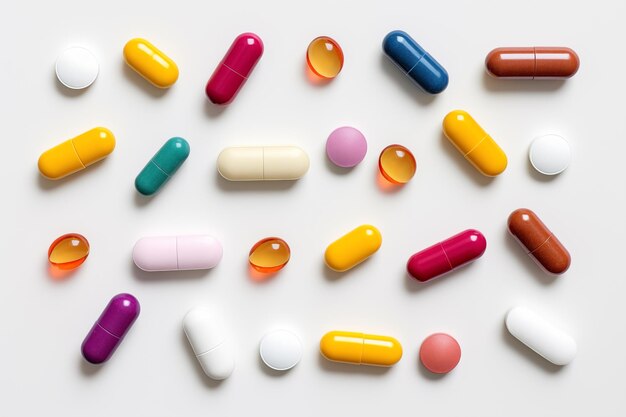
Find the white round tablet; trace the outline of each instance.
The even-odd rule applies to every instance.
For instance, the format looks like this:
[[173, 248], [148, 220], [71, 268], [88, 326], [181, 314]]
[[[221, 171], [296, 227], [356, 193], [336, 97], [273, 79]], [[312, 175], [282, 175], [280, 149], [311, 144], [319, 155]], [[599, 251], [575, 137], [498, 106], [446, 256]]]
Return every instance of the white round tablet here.
[[260, 342], [260, 356], [263, 361], [269, 368], [280, 371], [285, 371], [291, 369], [299, 362], [302, 356], [302, 344], [297, 335], [290, 331], [286, 330], [275, 330], [265, 335]]
[[564, 171], [569, 165], [571, 157], [571, 151], [569, 143], [561, 136], [553, 134], [548, 134], [534, 139], [530, 146], [529, 155], [530, 161], [533, 167], [539, 172], [546, 175], [555, 175]]
[[59, 55], [56, 61], [55, 69], [58, 80], [64, 85], [71, 89], [83, 89], [88, 87], [94, 82], [98, 75], [99, 71], [99, 64], [94, 54], [84, 47], [74, 46], [66, 49]]

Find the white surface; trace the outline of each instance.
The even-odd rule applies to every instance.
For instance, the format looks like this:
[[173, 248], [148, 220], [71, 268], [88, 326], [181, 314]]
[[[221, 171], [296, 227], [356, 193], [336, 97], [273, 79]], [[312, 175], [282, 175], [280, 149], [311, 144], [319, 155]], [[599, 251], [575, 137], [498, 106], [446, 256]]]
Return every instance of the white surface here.
[[88, 87], [94, 82], [98, 75], [99, 69], [99, 65], [95, 56], [87, 48], [74, 46], [66, 49], [61, 53], [57, 59], [55, 66], [55, 71], [58, 79], [62, 84], [71, 89], [83, 89]]
[[271, 332], [265, 335], [260, 342], [259, 353], [262, 360], [268, 367], [277, 371], [285, 371], [290, 369], [297, 365], [302, 356], [302, 345], [300, 339], [291, 331], [280, 329]]
[[571, 149], [568, 142], [561, 136], [553, 134], [549, 134], [535, 138], [530, 145], [529, 154], [530, 162], [537, 171], [545, 175], [555, 175], [564, 171], [569, 165], [571, 158]]
[[[626, 84], [618, 69], [626, 67], [626, 55], [620, 52], [626, 33], [624, 0], [573, 3], [563, 0], [514, 3], [496, 1], [382, 2], [375, 5], [347, 1], [291, 2], [199, 2], [111, 1], [88, 7], [82, 1], [39, 2], [9, 2], [0, 14], [0, 33], [4, 41], [0, 67], [5, 83], [1, 106], [3, 123], [2, 274], [0, 281], [0, 414], [4, 416], [169, 416], [244, 415], [271, 411], [274, 416], [360, 415], [521, 416], [623, 416], [626, 404], [624, 393], [626, 318], [623, 236], [626, 231], [624, 176], [623, 100]], [[221, 178], [214, 167], [217, 154], [226, 146], [294, 143], [309, 152], [312, 167], [305, 177], [293, 183], [230, 183]], [[564, 83], [493, 80], [485, 74], [483, 59], [492, 48], [511, 45], [568, 45], [582, 57], [579, 74]], [[136, 269], [130, 256], [134, 242], [142, 236], [211, 233], [224, 244], [224, 259], [214, 270], [149, 274]], [[220, 310], [235, 333], [237, 368], [230, 378], [217, 385], [204, 376], [180, 327], [184, 313], [197, 304]], [[484, 257], [471, 265], [424, 287], [406, 277], [405, 264], [411, 254], [471, 226], [483, 231], [489, 243]], [[109, 158], [58, 183], [42, 179], [35, 166], [39, 153], [98, 124], [111, 128], [119, 142]], [[578, 341], [577, 360], [559, 371], [509, 335], [504, 326], [505, 312], [519, 303], [541, 312]], [[323, 333], [336, 328], [397, 337], [404, 346], [404, 358], [390, 370], [336, 364], [319, 357], [318, 342]], [[510, 166], [496, 179], [483, 178], [441, 135], [441, 121], [448, 111], [458, 108], [469, 110], [507, 153]], [[521, 206], [540, 212], [572, 255], [572, 267], [560, 278], [547, 277], [505, 231], [508, 214]], [[80, 356], [80, 343], [112, 295], [127, 291], [138, 297], [143, 312], [111, 360], [99, 369], [86, 365]], [[236, 35], [245, 31], [258, 33], [266, 44], [265, 54], [233, 104], [221, 110], [204, 97], [204, 85]], [[404, 28], [443, 64], [451, 75], [449, 88], [437, 98], [426, 97], [382, 54], [381, 43], [386, 32]], [[192, 152], [184, 166], [159, 194], [148, 202], [134, 190], [133, 179], [164, 140], [179, 135], [190, 141]], [[167, 51], [180, 67], [180, 80], [167, 92], [156, 89], [123, 63], [122, 49], [126, 41], [143, 35]], [[348, 273], [335, 274], [324, 267], [323, 254], [327, 244], [358, 225], [370, 222], [381, 230], [384, 244], [374, 256]], [[59, 84], [53, 72], [56, 55], [66, 45], [87, 42], [101, 59], [100, 80], [87, 90], [72, 92]], [[258, 341], [271, 328], [291, 328], [302, 337], [304, 352], [301, 364], [282, 376], [270, 375], [258, 355]], [[325, 33], [339, 41], [347, 58], [341, 74], [328, 85], [311, 85], [305, 74], [305, 52], [310, 40]], [[550, 131], [560, 132], [572, 144], [573, 162], [563, 174], [550, 178], [537, 174], [528, 161], [529, 139]], [[418, 346], [427, 335], [440, 331], [453, 335], [463, 348], [463, 362], [445, 378], [432, 378], [418, 367]], [[86, 235], [93, 251], [78, 271], [62, 281], [48, 276], [46, 254], [50, 242], [71, 230]], [[406, 187], [389, 193], [377, 186], [377, 157], [385, 146], [398, 142], [413, 150], [421, 167]], [[335, 127], [351, 125], [364, 132], [370, 146], [366, 159], [349, 173], [339, 172], [325, 157], [325, 140]], [[285, 239], [293, 251], [289, 264], [271, 279], [260, 283], [249, 276], [248, 251], [258, 239], [275, 235]]]

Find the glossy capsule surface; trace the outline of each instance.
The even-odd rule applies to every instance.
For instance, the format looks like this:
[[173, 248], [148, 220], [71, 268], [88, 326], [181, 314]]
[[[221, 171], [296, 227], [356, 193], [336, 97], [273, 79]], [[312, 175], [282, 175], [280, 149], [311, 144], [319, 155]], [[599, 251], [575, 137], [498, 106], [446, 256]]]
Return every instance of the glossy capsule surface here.
[[309, 168], [309, 157], [303, 149], [295, 146], [268, 146], [264, 147], [232, 147], [226, 148], [220, 152], [217, 162], [218, 171], [223, 178], [230, 181], [262, 181], [285, 180], [296, 180], [305, 175]]
[[147, 40], [140, 38], [134, 38], [127, 42], [123, 51], [124, 59], [129, 66], [145, 79], [158, 88], [169, 88], [177, 81], [179, 74], [178, 67], [174, 61]]
[[82, 265], [89, 255], [90, 245], [85, 237], [76, 233], [70, 233], [61, 236], [54, 240], [50, 246], [48, 252], [48, 259], [51, 265], [61, 270], [72, 270]]
[[394, 144], [384, 148], [379, 157], [378, 166], [379, 164], [379, 170], [383, 177], [394, 184], [404, 184], [411, 180], [417, 170], [417, 164], [415, 158], [409, 149], [401, 145]]
[[468, 113], [462, 110], [456, 110], [447, 114], [443, 122], [443, 131], [445, 135], [450, 141], [475, 168], [484, 175], [492, 177], [500, 174], [506, 169], [508, 161], [505, 153], [498, 145]]
[[281, 270], [289, 261], [291, 252], [287, 243], [282, 239], [275, 237], [268, 237], [257, 242], [251, 249], [249, 253], [249, 263], [254, 269], [262, 273], [272, 273]]
[[328, 267], [335, 271], [342, 272], [350, 269], [362, 262], [375, 253], [380, 247], [382, 243], [382, 237], [378, 229], [371, 225], [361, 225], [338, 239], [329, 245], [325, 252], [325, 262]]
[[143, 195], [149, 196], [154, 194], [173, 176], [186, 160], [190, 152], [190, 147], [188, 143], [185, 139], [179, 137], [175, 137], [168, 140], [156, 153], [138, 175], [135, 180], [135, 186], [138, 192]]
[[449, 79], [448, 74], [444, 67], [438, 62], [428, 53], [412, 38], [404, 31], [397, 30], [389, 33], [383, 40], [383, 49], [385, 54], [413, 81], [426, 92], [432, 94], [438, 94], [445, 90], [448, 85]]
[[236, 38], [222, 60], [214, 71], [205, 88], [205, 92], [210, 101], [216, 104], [221, 105], [230, 103], [235, 97], [246, 81], [263, 54], [264, 46], [260, 37], [253, 33], [243, 33]]
[[492, 50], [487, 56], [485, 62], [487, 72], [492, 76], [498, 78], [527, 79], [566, 79], [575, 75], [579, 68], [579, 57], [572, 49], [565, 47], [504, 47]]
[[435, 244], [412, 255], [407, 263], [407, 270], [410, 276], [421, 282], [425, 282], [440, 276], [460, 267], [477, 259], [482, 256], [486, 248], [486, 239], [479, 231], [472, 229], [468, 229], [441, 242]]
[[331, 361], [347, 363], [358, 365], [369, 365], [387, 367], [392, 366], [398, 362], [401, 358], [403, 353], [401, 344], [394, 337], [365, 334], [364, 333], [341, 331], [332, 331], [325, 334], [320, 341], [320, 352], [327, 359]]
[[338, 43], [330, 37], [325, 36], [321, 36], [314, 39], [308, 46], [306, 56], [308, 66], [314, 74], [322, 78], [331, 79], [336, 77], [340, 72], [344, 63], [344, 55], [342, 50]]
[[87, 167], [103, 159], [111, 153], [115, 147], [115, 139], [111, 131], [103, 127], [97, 127], [62, 143], [42, 153], [38, 161], [38, 167], [41, 174], [48, 179], [57, 180], [82, 170]]
[[561, 274], [567, 271], [571, 263], [571, 257], [568, 251], [556, 237], [552, 233], [535, 213], [529, 209], [521, 208], [511, 213], [508, 219], [508, 230], [526, 251], [529, 256], [545, 271], [552, 274]]

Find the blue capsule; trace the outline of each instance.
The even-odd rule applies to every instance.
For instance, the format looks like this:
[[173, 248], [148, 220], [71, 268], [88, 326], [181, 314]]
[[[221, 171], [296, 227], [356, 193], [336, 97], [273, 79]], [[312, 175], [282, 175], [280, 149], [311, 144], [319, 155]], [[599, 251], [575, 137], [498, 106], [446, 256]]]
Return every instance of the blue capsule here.
[[405, 32], [397, 30], [391, 32], [384, 38], [383, 45], [383, 49], [386, 55], [407, 75], [426, 92], [432, 94], [437, 94], [446, 89], [449, 79], [447, 72], [441, 65]]

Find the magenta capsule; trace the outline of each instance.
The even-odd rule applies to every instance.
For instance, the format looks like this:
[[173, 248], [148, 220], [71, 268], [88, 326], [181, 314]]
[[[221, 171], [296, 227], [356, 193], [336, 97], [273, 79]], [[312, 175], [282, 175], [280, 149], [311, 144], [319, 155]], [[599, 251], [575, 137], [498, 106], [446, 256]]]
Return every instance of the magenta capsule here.
[[81, 349], [83, 357], [89, 362], [93, 364], [99, 364], [108, 360], [117, 348], [139, 315], [140, 311], [140, 306], [138, 300], [130, 294], [122, 293], [113, 297], [92, 327], [82, 344]]
[[425, 282], [442, 275], [475, 260], [483, 255], [486, 248], [486, 240], [482, 233], [473, 229], [469, 229], [462, 232], [412, 255], [408, 261], [407, 265], [407, 269], [410, 276], [421, 282]]
[[232, 101], [247, 79], [262, 55], [264, 48], [262, 40], [255, 33], [243, 33], [237, 37], [224, 57], [213, 73], [206, 86], [205, 91], [208, 98], [215, 104], [224, 105]]

